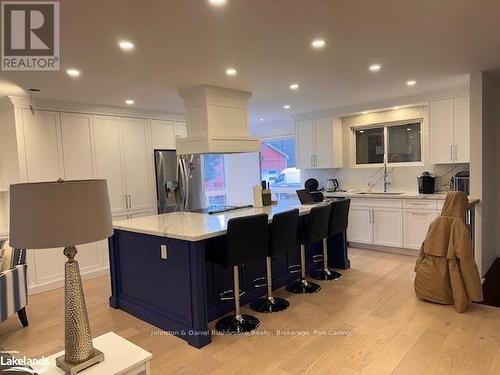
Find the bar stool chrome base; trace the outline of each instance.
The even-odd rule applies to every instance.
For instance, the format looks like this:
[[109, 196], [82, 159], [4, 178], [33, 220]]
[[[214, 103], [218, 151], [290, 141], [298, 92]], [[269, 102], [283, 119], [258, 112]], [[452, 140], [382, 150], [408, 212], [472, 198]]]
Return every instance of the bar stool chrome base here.
[[315, 279], [316, 280], [326, 281], [337, 280], [341, 278], [342, 278], [342, 274], [338, 272], [328, 269], [324, 269], [310, 273], [311, 278]]
[[289, 283], [286, 288], [289, 292], [297, 294], [307, 294], [314, 293], [318, 292], [321, 288], [318, 284], [307, 281], [304, 277], [299, 280]]
[[251, 309], [257, 312], [264, 313], [273, 313], [282, 311], [288, 308], [290, 304], [287, 300], [281, 298], [275, 297], [270, 298], [264, 297], [253, 301], [250, 305]]
[[258, 319], [252, 316], [244, 314], [236, 315], [228, 316], [217, 321], [215, 328], [220, 332], [228, 334], [241, 334], [255, 330], [259, 326], [260, 322]]

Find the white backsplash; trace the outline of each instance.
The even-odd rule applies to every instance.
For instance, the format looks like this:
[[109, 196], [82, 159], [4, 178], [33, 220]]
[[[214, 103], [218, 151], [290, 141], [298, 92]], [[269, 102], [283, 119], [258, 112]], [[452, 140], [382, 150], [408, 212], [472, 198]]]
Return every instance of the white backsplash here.
[[[341, 188], [345, 190], [352, 189], [361, 189], [366, 190], [368, 187], [368, 183], [375, 184], [373, 190], [383, 190], [383, 168], [340, 168], [338, 169], [311, 169], [302, 171], [302, 182], [309, 178], [316, 178], [319, 182], [320, 186], [326, 186], [326, 180], [333, 176], [337, 177]], [[455, 165], [434, 165], [430, 168], [420, 167], [403, 167], [389, 168], [389, 180], [391, 183], [388, 187], [389, 190], [406, 191], [414, 192], [418, 191], [417, 178], [422, 172], [426, 170], [436, 175], [437, 179], [436, 185], [436, 189], [441, 189], [444, 185], [449, 184], [451, 178], [455, 173], [469, 169], [469, 164], [457, 164]]]

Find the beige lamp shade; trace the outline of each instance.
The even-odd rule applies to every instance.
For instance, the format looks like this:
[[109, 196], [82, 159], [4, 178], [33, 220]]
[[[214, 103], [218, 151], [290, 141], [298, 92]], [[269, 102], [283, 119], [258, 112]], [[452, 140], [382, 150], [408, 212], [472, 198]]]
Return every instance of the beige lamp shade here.
[[10, 186], [10, 245], [15, 248], [28, 249], [39, 249], [72, 246], [98, 241], [110, 237], [113, 233], [111, 213], [106, 180], [76, 180], [72, 181], [66, 181], [14, 184]]

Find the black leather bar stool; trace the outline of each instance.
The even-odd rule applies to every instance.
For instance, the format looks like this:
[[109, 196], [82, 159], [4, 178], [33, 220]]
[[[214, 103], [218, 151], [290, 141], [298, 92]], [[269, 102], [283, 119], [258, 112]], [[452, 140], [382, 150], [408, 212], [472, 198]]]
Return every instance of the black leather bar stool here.
[[272, 257], [295, 247], [297, 243], [297, 230], [299, 214], [299, 209], [294, 209], [274, 215], [272, 221], [269, 239], [269, 250], [266, 259], [267, 295], [268, 296], [253, 301], [250, 306], [254, 311], [268, 313], [278, 312], [284, 310], [289, 307], [289, 302], [282, 298], [273, 297], [272, 288], [272, 269], [271, 267]]
[[287, 285], [287, 290], [293, 293], [301, 294], [304, 293], [314, 293], [320, 290], [322, 288], [317, 284], [307, 281], [306, 276], [305, 247], [322, 240], [328, 236], [328, 228], [330, 212], [330, 205], [323, 205], [311, 208], [309, 215], [307, 215], [306, 220], [305, 227], [298, 231], [301, 257], [301, 276], [300, 280], [291, 283]]
[[230, 219], [227, 226], [226, 245], [222, 247], [219, 251], [212, 252], [210, 259], [215, 262], [224, 266], [233, 268], [234, 290], [235, 314], [221, 319], [215, 324], [218, 331], [229, 333], [242, 333], [251, 331], [255, 329], [259, 326], [259, 320], [253, 316], [242, 314], [240, 309], [239, 266], [249, 261], [260, 258], [266, 257], [268, 253], [268, 217], [267, 213], [239, 218]]
[[[347, 231], [350, 202], [350, 199], [342, 199], [330, 203], [331, 208], [329, 220], [328, 232], [328, 236], [332, 236], [338, 233]], [[328, 257], [328, 237], [323, 239], [323, 270], [312, 273], [311, 277], [317, 280], [325, 280], [325, 281], [338, 279], [342, 277], [341, 273], [334, 271], [329, 268]]]

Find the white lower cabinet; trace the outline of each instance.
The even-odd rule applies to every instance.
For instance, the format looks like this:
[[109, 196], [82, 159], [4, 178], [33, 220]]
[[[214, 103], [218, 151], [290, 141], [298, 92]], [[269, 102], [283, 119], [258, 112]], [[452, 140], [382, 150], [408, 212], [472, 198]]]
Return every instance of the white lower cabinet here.
[[369, 244], [373, 243], [373, 235], [371, 219], [372, 212], [372, 208], [355, 207], [351, 207], [349, 214], [349, 223], [347, 231], [347, 236], [348, 240], [353, 242]]
[[402, 209], [394, 208], [373, 208], [372, 214], [373, 236], [373, 244], [382, 246], [397, 247], [403, 247], [402, 218]]
[[363, 244], [370, 244], [380, 246], [411, 249], [419, 249], [427, 233], [429, 225], [439, 214], [440, 206], [439, 201], [434, 200], [402, 199], [388, 199], [352, 198], [347, 233], [348, 242]]
[[438, 210], [404, 210], [403, 217], [404, 246], [406, 248], [415, 249], [419, 249], [426, 235], [429, 225], [438, 215]]

